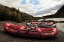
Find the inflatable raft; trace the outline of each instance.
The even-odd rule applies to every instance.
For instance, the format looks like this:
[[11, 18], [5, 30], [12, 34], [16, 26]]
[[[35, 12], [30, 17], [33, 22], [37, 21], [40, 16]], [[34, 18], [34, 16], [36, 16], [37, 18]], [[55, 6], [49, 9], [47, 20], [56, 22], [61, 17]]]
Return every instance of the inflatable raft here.
[[10, 23], [5, 23], [4, 26], [4, 30], [9, 33], [14, 35], [25, 36], [30, 37], [43, 38], [53, 37], [57, 35], [58, 34], [58, 30], [56, 28], [52, 27], [53, 28], [49, 27], [48, 28], [46, 27], [34, 27], [22, 26]]

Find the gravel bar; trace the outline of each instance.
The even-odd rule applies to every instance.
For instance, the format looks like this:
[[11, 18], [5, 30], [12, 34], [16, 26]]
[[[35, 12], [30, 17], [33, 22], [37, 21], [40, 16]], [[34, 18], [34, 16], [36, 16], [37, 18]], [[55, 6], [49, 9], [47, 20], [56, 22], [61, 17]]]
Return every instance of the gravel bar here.
[[15, 23], [16, 24], [21, 25], [25, 25], [25, 22], [21, 23], [19, 23], [8, 21], [0, 21], [0, 42], [64, 42], [64, 33], [60, 31], [59, 32], [59, 33], [56, 37], [43, 39], [41, 38], [29, 38], [31, 37], [27, 38], [29, 37], [24, 37], [16, 36], [6, 33], [3, 28], [3, 24], [7, 22]]

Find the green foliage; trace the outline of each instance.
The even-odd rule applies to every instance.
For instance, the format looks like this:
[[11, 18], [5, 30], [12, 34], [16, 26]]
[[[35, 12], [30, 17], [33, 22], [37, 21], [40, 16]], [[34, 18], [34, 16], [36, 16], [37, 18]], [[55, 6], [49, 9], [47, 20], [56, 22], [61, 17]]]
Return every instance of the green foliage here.
[[6, 6], [0, 5], [0, 21], [3, 21], [1, 20], [5, 21], [9, 20], [12, 21], [21, 22], [31, 20], [33, 20], [33, 16], [26, 14], [28, 13], [20, 12], [18, 8], [18, 10], [12, 7], [11, 8]]

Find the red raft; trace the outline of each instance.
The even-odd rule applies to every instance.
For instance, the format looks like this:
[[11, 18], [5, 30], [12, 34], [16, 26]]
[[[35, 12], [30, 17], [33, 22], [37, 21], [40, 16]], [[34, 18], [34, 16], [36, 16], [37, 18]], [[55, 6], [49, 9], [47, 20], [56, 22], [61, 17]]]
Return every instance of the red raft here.
[[41, 28], [37, 27], [39, 28], [34, 27], [30, 27], [30, 28], [27, 26], [21, 26], [10, 23], [5, 23], [4, 26], [4, 30], [7, 32], [15, 35], [24, 36], [32, 37], [41, 38], [54, 37], [58, 34], [58, 30], [57, 29], [53, 27], [51, 28], [52, 27], [48, 28]]

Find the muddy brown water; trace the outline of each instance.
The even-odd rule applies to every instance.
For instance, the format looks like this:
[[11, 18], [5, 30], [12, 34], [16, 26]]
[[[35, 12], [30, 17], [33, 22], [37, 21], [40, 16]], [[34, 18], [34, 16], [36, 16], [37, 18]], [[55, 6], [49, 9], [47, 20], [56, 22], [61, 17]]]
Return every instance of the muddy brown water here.
[[25, 37], [16, 36], [6, 33], [3, 28], [3, 24], [8, 22], [9, 24], [10, 22], [18, 25], [25, 25], [26, 23], [27, 22], [19, 23], [8, 21], [0, 21], [0, 42], [64, 42], [64, 33], [60, 31], [59, 32], [59, 33], [56, 37], [43, 39], [44, 38], [37, 38]]

